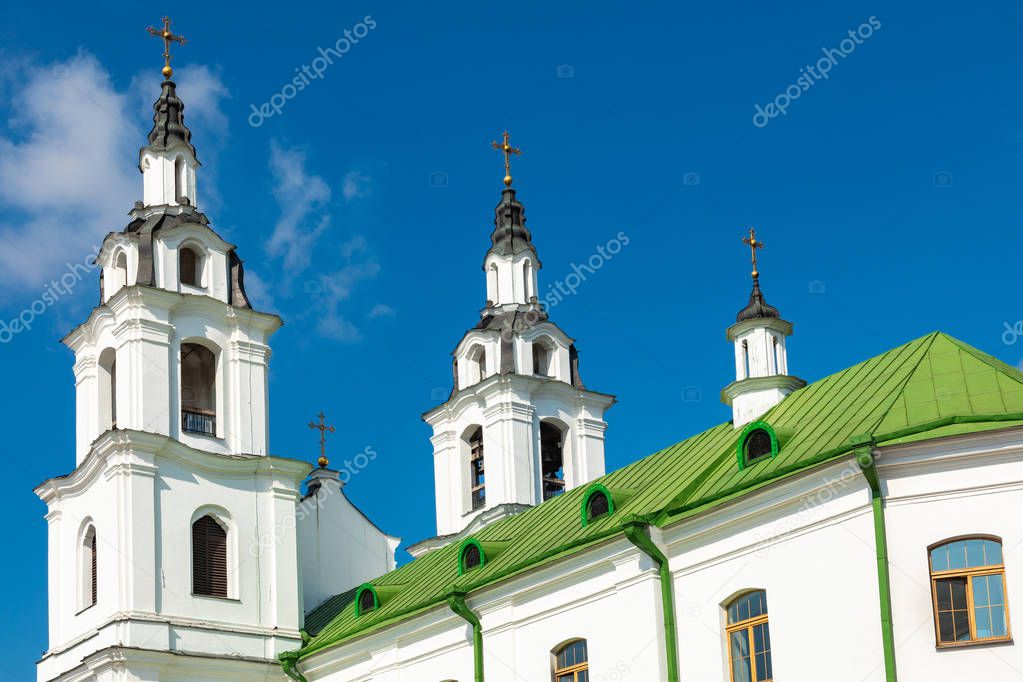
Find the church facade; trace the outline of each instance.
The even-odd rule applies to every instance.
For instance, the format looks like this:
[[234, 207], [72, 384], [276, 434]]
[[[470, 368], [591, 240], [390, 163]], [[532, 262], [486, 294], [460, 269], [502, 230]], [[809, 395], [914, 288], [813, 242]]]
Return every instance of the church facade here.
[[[724, 682], [829, 679], [852, 682], [930, 679], [1011, 679], [1023, 665], [1012, 634], [1023, 595], [1023, 520], [1014, 512], [1023, 506], [1023, 373], [945, 334], [935, 332], [809, 384], [790, 373], [787, 341], [794, 328], [767, 302], [754, 264], [751, 296], [727, 331], [737, 378], [721, 391], [733, 418], [613, 472], [604, 471], [606, 416], [615, 398], [584, 386], [575, 341], [551, 320], [538, 298], [539, 255], [508, 172], [483, 265], [484, 309], [453, 350], [452, 395], [422, 417], [432, 431], [438, 535], [409, 547], [415, 559], [396, 569], [397, 539], [379, 530], [346, 499], [336, 471], [268, 454], [268, 344], [281, 319], [252, 309], [245, 292], [243, 262], [196, 207], [199, 166], [176, 87], [167, 74], [140, 162], [144, 191], [125, 229], [107, 235], [97, 259], [102, 268], [101, 303], [64, 341], [75, 354], [77, 420], [75, 469], [36, 488], [49, 510], [49, 648], [37, 666], [39, 681], [296, 680], [310, 682], [577, 682], [713, 680]], [[755, 258], [760, 244], [752, 232], [747, 240]]]

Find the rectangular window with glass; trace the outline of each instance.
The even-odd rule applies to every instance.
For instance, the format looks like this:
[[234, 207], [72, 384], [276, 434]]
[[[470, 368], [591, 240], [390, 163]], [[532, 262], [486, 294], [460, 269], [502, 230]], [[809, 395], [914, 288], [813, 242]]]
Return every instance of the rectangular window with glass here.
[[959, 646], [966, 644], [1009, 640], [1010, 636], [1005, 574], [1001, 543], [997, 538], [979, 537], [958, 539], [941, 543], [929, 549], [929, 557], [937, 647]]

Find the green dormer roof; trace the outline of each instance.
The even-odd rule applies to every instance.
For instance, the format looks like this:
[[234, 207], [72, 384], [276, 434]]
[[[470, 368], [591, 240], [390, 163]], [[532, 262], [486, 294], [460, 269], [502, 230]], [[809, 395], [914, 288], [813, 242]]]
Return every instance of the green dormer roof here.
[[623, 521], [638, 518], [662, 527], [732, 500], [775, 481], [852, 453], [855, 449], [869, 445], [879, 446], [1023, 425], [1023, 372], [937, 331], [797, 390], [760, 418], [772, 426], [781, 441], [779, 453], [740, 470], [735, 455], [739, 431], [726, 422], [597, 479], [614, 497], [614, 512], [582, 526], [579, 509], [590, 486], [580, 486], [523, 513], [489, 525], [472, 536], [483, 543], [499, 543], [504, 547], [498, 556], [460, 577], [458, 569], [458, 542], [437, 550], [371, 582], [388, 595], [377, 610], [356, 617], [350, 594], [331, 599], [307, 614], [306, 623], [312, 638], [298, 653], [300, 657], [369, 633], [432, 608], [446, 607], [445, 596], [454, 590], [470, 592], [575, 553], [623, 533]]

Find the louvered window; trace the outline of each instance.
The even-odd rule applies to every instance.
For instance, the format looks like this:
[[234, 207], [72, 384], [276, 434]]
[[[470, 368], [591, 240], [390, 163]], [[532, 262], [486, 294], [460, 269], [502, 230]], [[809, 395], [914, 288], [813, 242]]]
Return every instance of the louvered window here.
[[79, 609], [84, 610], [96, 604], [97, 600], [97, 540], [95, 527], [89, 525], [82, 540], [81, 548], [80, 577], [81, 575]]
[[197, 520], [192, 527], [193, 594], [227, 598], [227, 534], [223, 527], [214, 519], [207, 515]]
[[90, 599], [89, 604], [94, 605], [97, 601], [97, 543], [95, 531], [92, 530], [89, 540], [89, 546], [91, 558], [90, 575], [91, 575], [90, 586]]

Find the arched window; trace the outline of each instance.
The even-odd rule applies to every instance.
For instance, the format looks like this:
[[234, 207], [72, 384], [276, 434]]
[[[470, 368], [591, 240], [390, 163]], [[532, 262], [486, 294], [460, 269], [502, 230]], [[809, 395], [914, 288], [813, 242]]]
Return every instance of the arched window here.
[[99, 409], [101, 431], [110, 428], [116, 428], [117, 412], [116, 379], [116, 350], [108, 347], [101, 352], [98, 363], [100, 384], [99, 388], [100, 394], [98, 403]]
[[501, 303], [500, 294], [499, 271], [496, 263], [492, 263], [490, 267], [488, 278], [492, 284], [493, 303], [497, 304]]
[[528, 302], [533, 295], [531, 278], [532, 268], [531, 261], [528, 259], [524, 261], [522, 266], [523, 270], [523, 288], [524, 302]]
[[772, 335], [772, 344], [774, 364], [775, 374], [782, 374], [781, 356], [778, 337]]
[[193, 247], [183, 246], [179, 248], [179, 279], [182, 284], [197, 287], [201, 287], [201, 276], [202, 258]]
[[593, 522], [603, 517], [614, 513], [615, 509], [614, 502], [610, 491], [602, 484], [598, 483], [593, 483], [588, 489], [583, 499], [582, 512], [582, 524], [584, 527]]
[[484, 565], [486, 561], [486, 557], [482, 547], [478, 541], [470, 538], [463, 543], [459, 557], [459, 575], [480, 567]]
[[174, 166], [174, 195], [173, 200], [177, 202], [186, 194], [185, 185], [185, 166], [183, 158], [179, 156], [176, 158]]
[[114, 262], [114, 267], [117, 272], [117, 283], [115, 284], [114, 291], [115, 292], [123, 286], [128, 286], [128, 255], [123, 252], [122, 251]]
[[80, 568], [81, 568], [80, 600], [80, 611], [96, 604], [97, 600], [97, 539], [95, 527], [90, 524], [87, 528], [82, 539]]
[[466, 357], [469, 361], [467, 368], [466, 386], [472, 385], [481, 381], [487, 377], [487, 361], [485, 349], [483, 345], [475, 344], [468, 352]]
[[553, 652], [553, 677], [555, 682], [589, 682], [587, 641], [582, 638], [568, 643]]
[[758, 590], [741, 595], [727, 606], [727, 618], [726, 633], [728, 644], [732, 682], [766, 682], [773, 679], [766, 591]]
[[477, 427], [470, 434], [468, 438], [469, 454], [471, 510], [483, 509], [486, 503], [484, 456], [483, 431], [482, 427]]
[[227, 598], [228, 594], [227, 585], [227, 532], [216, 519], [209, 515], [205, 515], [194, 522], [192, 526], [192, 594]]
[[1005, 573], [1000, 539], [992, 537], [975, 537], [946, 541], [929, 548], [929, 556], [937, 646], [953, 646], [971, 642], [1006, 640], [1010, 638]]
[[753, 429], [746, 437], [744, 445], [744, 451], [746, 464], [751, 464], [764, 457], [769, 457], [772, 453], [772, 444], [770, 434], [764, 429]]
[[750, 362], [749, 349], [747, 340], [743, 340], [741, 345], [743, 369], [743, 378], [750, 378]]
[[376, 592], [372, 585], [366, 584], [357, 589], [356, 598], [356, 615], [360, 616], [378, 608], [380, 603]]
[[549, 422], [540, 422], [541, 457], [542, 483], [542, 496], [544, 500], [560, 495], [565, 491], [565, 484], [563, 464], [563, 438], [561, 430]]
[[181, 383], [182, 431], [207, 435], [216, 435], [216, 355], [203, 345], [192, 343], [182, 343], [181, 348]]
[[541, 376], [552, 376], [553, 373], [551, 368], [553, 355], [552, 350], [545, 340], [538, 338], [531, 343], [532, 347], [533, 374]]

